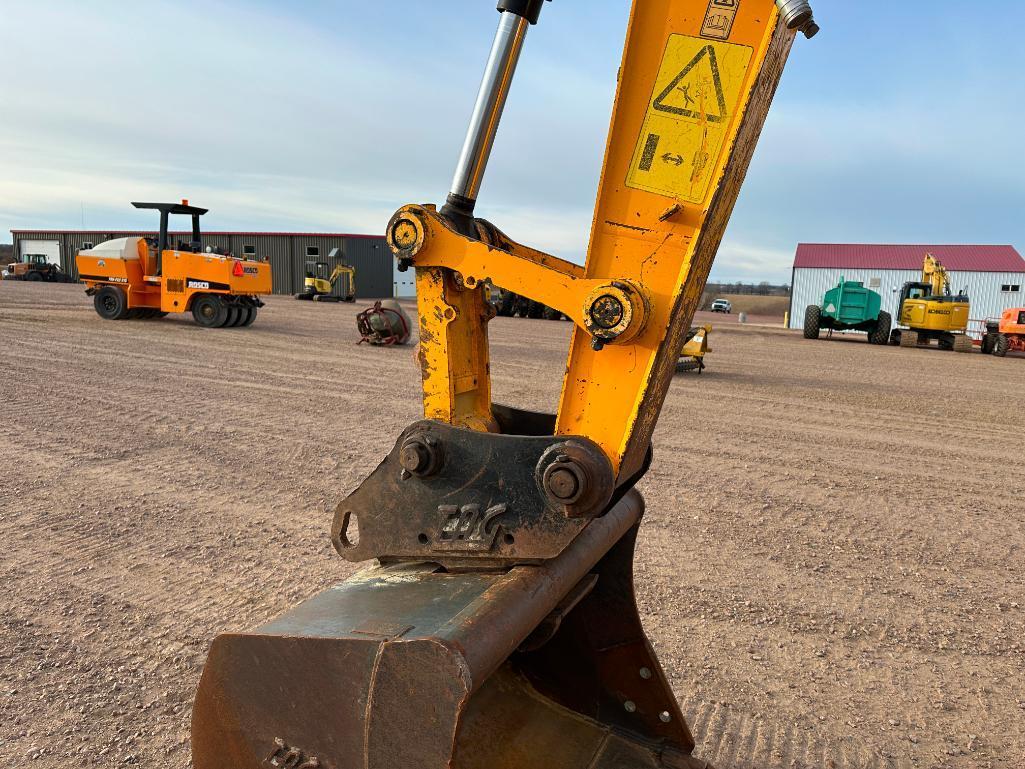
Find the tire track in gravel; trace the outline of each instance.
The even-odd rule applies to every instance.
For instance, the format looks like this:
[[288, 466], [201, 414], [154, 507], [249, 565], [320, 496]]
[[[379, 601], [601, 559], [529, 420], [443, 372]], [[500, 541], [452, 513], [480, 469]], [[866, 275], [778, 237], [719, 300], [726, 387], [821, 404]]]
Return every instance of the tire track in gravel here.
[[[725, 769], [1020, 769], [1025, 749], [1023, 554], [1025, 526], [1019, 491], [1003, 470], [1025, 434], [1025, 415], [1006, 406], [1021, 377], [1023, 361], [874, 347], [844, 340], [809, 342], [784, 332], [732, 326], [714, 331], [706, 375], [676, 378], [655, 435], [656, 462], [643, 484], [649, 511], [639, 539], [636, 576], [641, 615], [699, 743], [698, 754]], [[418, 376], [409, 351], [355, 347], [354, 307], [310, 306], [274, 296], [252, 329], [218, 333], [196, 328], [188, 321], [106, 323], [96, 318], [79, 286], [0, 285], [0, 382], [7, 407], [0, 423], [0, 452], [19, 472], [0, 476], [0, 585], [0, 763], [64, 769], [82, 762], [188, 768], [188, 718], [206, 649], [216, 633], [256, 626], [352, 572], [328, 542], [331, 510], [380, 460], [402, 428], [420, 416]], [[556, 407], [570, 324], [499, 318], [490, 325], [496, 400], [550, 411]]]

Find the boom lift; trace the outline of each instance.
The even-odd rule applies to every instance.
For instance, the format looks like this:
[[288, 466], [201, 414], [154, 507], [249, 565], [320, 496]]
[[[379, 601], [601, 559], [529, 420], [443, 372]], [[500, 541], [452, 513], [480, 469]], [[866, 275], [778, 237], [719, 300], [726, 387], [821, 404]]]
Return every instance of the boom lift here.
[[964, 353], [973, 351], [973, 343], [967, 332], [970, 305], [968, 296], [963, 292], [956, 295], [952, 294], [949, 275], [945, 267], [930, 253], [924, 257], [922, 281], [905, 283], [901, 292], [899, 302], [901, 328], [894, 329], [890, 339], [890, 343], [910, 348], [929, 345], [935, 340], [941, 349]]
[[[180, 203], [132, 203], [136, 209], [154, 210], [161, 213], [158, 238], [131, 237], [115, 239], [79, 252], [76, 258], [77, 268], [100, 317], [110, 320], [157, 318], [172, 312], [191, 312], [196, 322], [205, 327], [250, 326], [263, 303], [258, 296], [272, 291], [271, 265], [263, 262], [242, 260], [210, 249], [203, 251], [200, 218], [209, 210], [190, 205], [185, 199]], [[171, 215], [189, 216], [192, 224], [191, 241], [170, 242], [169, 219]]]
[[[650, 440], [687, 333], [797, 31], [816, 32], [808, 3], [791, 0], [634, 0], [587, 262], [584, 268], [517, 243], [472, 212], [527, 28], [537, 21], [543, 0], [501, 0], [499, 26], [451, 193], [444, 207], [408, 205], [389, 222], [387, 239], [401, 265], [416, 269], [425, 418], [404, 430], [381, 465], [338, 506], [331, 532], [336, 549], [348, 561], [377, 563], [256, 631], [219, 636], [213, 643], [194, 704], [192, 736], [194, 769], [254, 769], [267, 766], [336, 769], [698, 769], [708, 764], [691, 756], [695, 743], [642, 626], [633, 595], [632, 561], [644, 501], [634, 487], [652, 461]], [[487, 325], [496, 312], [487, 295], [491, 282], [564, 312], [575, 324], [558, 414], [546, 416], [492, 403]]]
[[[342, 262], [338, 263], [328, 277], [325, 277], [329, 264], [325, 262], [313, 261], [308, 261], [303, 291], [294, 297], [298, 300], [325, 302], [354, 302], [356, 298], [356, 268]], [[336, 283], [343, 275], [347, 278], [345, 295], [340, 297], [331, 293]], [[334, 248], [329, 256], [334, 257], [339, 253], [339, 249]]]
[[998, 321], [987, 321], [985, 334], [982, 343], [982, 353], [991, 354], [1004, 358], [1010, 351], [1025, 353], [1025, 307], [1006, 309]]

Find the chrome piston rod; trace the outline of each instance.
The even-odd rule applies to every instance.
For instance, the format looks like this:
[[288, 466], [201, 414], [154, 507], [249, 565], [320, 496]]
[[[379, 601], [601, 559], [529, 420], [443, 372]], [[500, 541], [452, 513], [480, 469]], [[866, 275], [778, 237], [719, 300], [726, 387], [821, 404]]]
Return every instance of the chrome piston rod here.
[[471, 214], [478, 195], [525, 39], [530, 20], [509, 10], [501, 13], [498, 29], [484, 74], [451, 187], [448, 204], [460, 213]]

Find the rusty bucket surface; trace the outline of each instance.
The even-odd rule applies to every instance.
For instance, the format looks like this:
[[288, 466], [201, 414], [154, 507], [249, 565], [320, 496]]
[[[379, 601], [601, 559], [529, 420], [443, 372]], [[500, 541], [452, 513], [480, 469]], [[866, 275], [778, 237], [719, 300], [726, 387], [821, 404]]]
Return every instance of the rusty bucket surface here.
[[592, 522], [559, 557], [541, 565], [489, 571], [447, 571], [431, 563], [372, 568], [319, 595], [255, 632], [217, 637], [202, 678], [193, 714], [193, 758], [195, 769], [255, 769], [260, 766], [293, 769], [633, 769], [665, 767], [696, 769], [707, 765], [690, 757], [694, 742], [639, 622], [632, 586], [633, 549], [644, 501], [632, 490], [605, 516]]

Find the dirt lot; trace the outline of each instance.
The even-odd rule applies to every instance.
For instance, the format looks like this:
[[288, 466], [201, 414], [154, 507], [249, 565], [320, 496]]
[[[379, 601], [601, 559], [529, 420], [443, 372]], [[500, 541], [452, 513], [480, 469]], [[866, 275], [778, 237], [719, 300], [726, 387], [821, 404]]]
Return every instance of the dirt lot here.
[[[725, 325], [715, 336], [706, 374], [678, 377], [656, 435], [656, 461], [643, 486], [650, 507], [640, 546], [637, 578], [642, 613], [706, 757], [723, 769], [1025, 767], [1025, 514], [1019, 468], [1025, 425], [1019, 397], [1025, 360], [872, 347], [856, 341], [807, 342], [788, 332]], [[374, 467], [403, 426], [418, 417], [418, 383], [410, 350], [357, 348], [351, 307], [312, 305], [275, 297], [251, 329], [207, 331], [183, 319], [116, 323], [98, 320], [79, 287], [0, 283], [0, 381], [5, 409], [0, 428], [4, 472], [0, 484], [0, 765], [188, 767], [190, 704], [209, 642], [219, 632], [252, 628], [350, 573], [329, 543], [330, 509]], [[497, 398], [529, 408], [554, 407], [569, 324], [500, 318], [492, 324]]]

